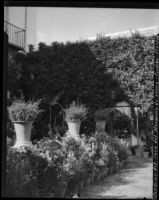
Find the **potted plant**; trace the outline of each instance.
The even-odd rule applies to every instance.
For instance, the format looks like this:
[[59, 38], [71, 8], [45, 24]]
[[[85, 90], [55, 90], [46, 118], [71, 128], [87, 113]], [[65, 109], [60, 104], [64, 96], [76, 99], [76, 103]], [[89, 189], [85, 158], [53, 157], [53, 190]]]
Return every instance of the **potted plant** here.
[[151, 153], [152, 158], [153, 156], [153, 146], [150, 147]]
[[128, 159], [129, 153], [127, 147], [125, 147], [125, 146], [121, 144], [121, 146], [120, 144], [118, 150], [119, 164], [119, 168], [122, 168], [124, 164], [124, 162]]
[[95, 166], [94, 168], [91, 175], [91, 179], [90, 183], [93, 184], [94, 183], [95, 175]]
[[85, 181], [84, 186], [88, 186], [89, 185], [91, 181], [91, 177], [93, 170], [94, 166], [93, 162], [89, 156], [89, 152], [90, 153], [88, 149], [87, 150], [83, 155], [81, 159], [83, 164], [83, 168], [85, 169]]
[[103, 167], [102, 165], [102, 171], [101, 169], [102, 173], [102, 178], [104, 179], [108, 174], [108, 166], [107, 168], [108, 160], [108, 146], [104, 143], [102, 147], [102, 150], [100, 152], [100, 156], [104, 163]]
[[117, 151], [116, 153], [113, 149], [110, 153], [109, 151], [108, 162], [109, 174], [113, 174], [112, 173], [117, 171], [118, 158], [117, 153]]
[[84, 178], [83, 177], [79, 180], [78, 185], [78, 194], [80, 194], [81, 193], [84, 186]]
[[143, 148], [143, 158], [146, 159], [149, 157], [149, 149], [147, 145], [146, 144]]
[[100, 172], [99, 168], [96, 168], [94, 181], [97, 182], [100, 180]]
[[56, 198], [61, 198], [65, 197], [65, 195], [66, 189], [68, 184], [67, 183], [63, 181], [64, 182], [59, 182], [57, 188], [57, 189], [54, 196]]
[[68, 186], [68, 193], [71, 194], [78, 194], [78, 186], [79, 176], [78, 163], [79, 163], [73, 151], [68, 151], [67, 154], [68, 154], [63, 165], [65, 170], [67, 171], [69, 177]]
[[83, 155], [79, 158], [78, 163], [78, 173], [79, 177], [78, 184], [78, 194], [80, 194], [81, 193], [84, 186], [86, 174], [86, 165], [83, 158]]
[[141, 157], [142, 156], [142, 152], [143, 150], [141, 145], [135, 145], [134, 147], [135, 151], [135, 155], [138, 157]]
[[65, 109], [66, 116], [66, 120], [68, 124], [69, 130], [70, 135], [76, 138], [77, 139], [79, 139], [79, 133], [81, 122], [81, 121], [86, 115], [87, 111], [86, 107], [77, 103], [73, 102], [69, 107]]
[[96, 112], [95, 110], [94, 116], [96, 123], [96, 127], [97, 131], [101, 132], [105, 132], [105, 128], [106, 118], [106, 114], [105, 110], [97, 110]]
[[8, 107], [8, 111], [10, 120], [13, 122], [16, 133], [16, 142], [14, 146], [16, 148], [17, 148], [24, 145], [31, 146], [32, 146], [32, 143], [30, 139], [32, 125], [37, 116], [43, 111], [39, 109], [39, 105], [41, 101], [42, 100], [33, 101], [35, 100], [30, 100], [26, 102], [25, 101], [23, 98], [21, 98], [13, 101], [12, 105]]
[[98, 182], [100, 179], [102, 175], [103, 167], [104, 169], [105, 164], [102, 158], [101, 159], [100, 157], [95, 160], [96, 169], [95, 178], [95, 182]]

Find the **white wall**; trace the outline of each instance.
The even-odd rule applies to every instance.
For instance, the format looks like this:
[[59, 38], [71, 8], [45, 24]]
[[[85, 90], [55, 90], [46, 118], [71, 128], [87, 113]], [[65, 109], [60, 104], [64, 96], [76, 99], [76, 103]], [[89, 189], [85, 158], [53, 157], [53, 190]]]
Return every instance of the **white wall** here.
[[[132, 135], [132, 146], [137, 145], [137, 137], [134, 135]], [[139, 138], [139, 142], [142, 147], [145, 143], [145, 142], [140, 139]]]

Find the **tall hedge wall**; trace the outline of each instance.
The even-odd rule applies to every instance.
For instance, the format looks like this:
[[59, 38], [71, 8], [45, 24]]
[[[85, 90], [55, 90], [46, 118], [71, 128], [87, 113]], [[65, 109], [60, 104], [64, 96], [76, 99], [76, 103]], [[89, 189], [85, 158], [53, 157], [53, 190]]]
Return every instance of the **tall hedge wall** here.
[[151, 116], [153, 112], [153, 106], [154, 76], [154, 36], [148, 37], [143, 36], [136, 32], [135, 34], [128, 38], [124, 37], [115, 39], [106, 38], [102, 37], [98, 37], [98, 39], [89, 43], [90, 47], [96, 58], [101, 60], [105, 66], [105, 72], [111, 71], [120, 84], [121, 88], [123, 89], [125, 93], [130, 99], [134, 104], [139, 104], [144, 112], [148, 112]]
[[[153, 96], [153, 63], [154, 37], [144, 37], [136, 33], [129, 38], [123, 38], [113, 39], [100, 37], [94, 41], [86, 41], [71, 43], [69, 42], [65, 44], [56, 42], [53, 42], [50, 46], [39, 42], [39, 47], [36, 51], [30, 45], [30, 50], [27, 54], [18, 53], [9, 61], [8, 72], [8, 88], [11, 93], [11, 101], [14, 96], [19, 97], [22, 93], [26, 99], [35, 97], [38, 98], [43, 98], [47, 102], [51, 102], [62, 90], [62, 94], [59, 100], [63, 107], [65, 107], [70, 104], [73, 100], [77, 100], [85, 104], [90, 110], [94, 110], [100, 107], [108, 107], [122, 100], [130, 101], [134, 104], [140, 104], [143, 110], [151, 115], [152, 114]], [[47, 131], [47, 125], [49, 122], [48, 106], [45, 105], [46, 109], [46, 114], [43, 123], [39, 123], [38, 128], [38, 132], [45, 134]], [[115, 90], [116, 96], [115, 100], [111, 99], [112, 90]]]

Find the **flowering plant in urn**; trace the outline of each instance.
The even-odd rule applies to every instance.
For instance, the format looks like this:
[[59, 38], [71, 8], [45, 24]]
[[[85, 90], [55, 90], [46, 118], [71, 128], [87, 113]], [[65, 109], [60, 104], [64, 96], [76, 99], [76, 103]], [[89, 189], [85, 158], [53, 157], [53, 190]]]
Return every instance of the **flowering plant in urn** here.
[[21, 99], [15, 99], [12, 104], [12, 105], [8, 107], [9, 118], [10, 118], [14, 125], [14, 126], [16, 133], [16, 142], [14, 146], [14, 148], [18, 148], [21, 146], [32, 146], [32, 143], [30, 139], [31, 133], [32, 125], [37, 116], [43, 111], [39, 109], [39, 106], [41, 102], [41, 100], [34, 101], [34, 100], [25, 101], [24, 98], [19, 98]]
[[41, 102], [41, 100], [33, 101], [35, 100], [30, 100], [26, 102], [23, 97], [19, 99], [15, 99], [12, 104], [12, 105], [8, 107], [9, 119], [10, 117], [11, 121], [34, 121], [38, 115], [43, 111], [39, 109], [39, 106]]
[[85, 115], [86, 117], [87, 111], [87, 110], [85, 106], [81, 104], [79, 104], [74, 101], [69, 107], [65, 109], [66, 116], [66, 120], [69, 121], [76, 121], [84, 119]]

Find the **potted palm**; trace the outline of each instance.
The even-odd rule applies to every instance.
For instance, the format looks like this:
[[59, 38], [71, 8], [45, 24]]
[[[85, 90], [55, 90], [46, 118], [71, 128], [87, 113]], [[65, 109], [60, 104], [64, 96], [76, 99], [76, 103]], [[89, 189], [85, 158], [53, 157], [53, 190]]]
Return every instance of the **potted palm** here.
[[37, 116], [43, 111], [39, 109], [39, 105], [41, 101], [42, 100], [38, 100], [36, 101], [30, 100], [27, 102], [25, 102], [23, 98], [19, 98], [21, 99], [15, 99], [17, 100], [13, 101], [12, 105], [8, 107], [8, 111], [10, 120], [13, 122], [16, 133], [16, 142], [13, 148], [17, 148], [21, 146], [32, 146], [32, 143], [30, 139], [31, 133], [32, 125]]
[[96, 122], [96, 127], [97, 131], [101, 132], [105, 132], [105, 128], [106, 118], [106, 114], [105, 110], [97, 110], [96, 112], [95, 110], [94, 117], [94, 118]]
[[87, 111], [86, 107], [77, 103], [74, 102], [70, 105], [71, 106], [65, 109], [66, 116], [66, 120], [68, 124], [69, 130], [69, 134], [74, 137], [74, 138], [79, 139], [79, 133], [81, 122], [81, 121], [86, 115]]

